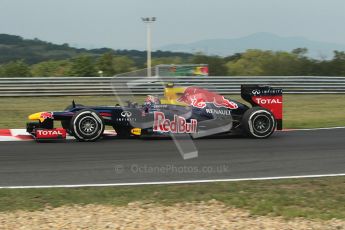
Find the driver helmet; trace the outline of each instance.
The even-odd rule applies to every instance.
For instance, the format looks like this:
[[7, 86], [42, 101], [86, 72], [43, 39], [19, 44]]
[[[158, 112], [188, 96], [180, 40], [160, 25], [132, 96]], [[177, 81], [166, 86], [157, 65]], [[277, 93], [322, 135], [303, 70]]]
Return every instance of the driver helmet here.
[[160, 104], [160, 101], [158, 97], [151, 95], [147, 95], [146, 99], [145, 100], [145, 105]]

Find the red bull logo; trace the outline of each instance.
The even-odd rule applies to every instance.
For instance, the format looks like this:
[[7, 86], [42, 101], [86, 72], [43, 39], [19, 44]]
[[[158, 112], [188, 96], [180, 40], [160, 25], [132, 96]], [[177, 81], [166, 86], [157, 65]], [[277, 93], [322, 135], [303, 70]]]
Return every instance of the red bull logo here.
[[196, 133], [197, 131], [197, 120], [193, 119], [192, 118], [190, 123], [186, 122], [186, 118], [175, 115], [173, 121], [170, 120], [165, 118], [165, 116], [163, 112], [154, 112], [154, 122], [153, 131], [157, 132], [161, 132], [182, 133]]
[[53, 117], [52, 113], [48, 112], [44, 112], [40, 114], [40, 118], [44, 120], [48, 118], [53, 119]]
[[179, 102], [183, 102], [194, 107], [198, 108], [202, 108], [206, 107], [207, 103], [211, 103], [215, 105], [217, 107], [222, 107], [232, 109], [236, 109], [239, 107], [236, 103], [224, 98], [225, 97], [201, 88], [195, 87], [188, 87], [184, 92], [184, 93], [178, 100]]

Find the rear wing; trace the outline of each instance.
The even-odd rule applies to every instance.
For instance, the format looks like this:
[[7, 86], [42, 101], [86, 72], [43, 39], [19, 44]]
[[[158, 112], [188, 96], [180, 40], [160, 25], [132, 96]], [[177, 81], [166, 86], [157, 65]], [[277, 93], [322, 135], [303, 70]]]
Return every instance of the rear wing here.
[[263, 85], [241, 85], [241, 97], [246, 101], [250, 103], [253, 107], [258, 106], [270, 110], [273, 114], [277, 122], [277, 129], [282, 131], [283, 109], [283, 90], [278, 88], [273, 88], [269, 86]]

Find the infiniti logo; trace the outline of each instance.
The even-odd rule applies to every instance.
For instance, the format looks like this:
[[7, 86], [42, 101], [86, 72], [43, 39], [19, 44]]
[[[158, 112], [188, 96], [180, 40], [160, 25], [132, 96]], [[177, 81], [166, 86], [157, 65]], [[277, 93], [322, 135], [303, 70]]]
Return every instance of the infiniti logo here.
[[259, 95], [261, 93], [260, 90], [253, 90], [252, 93], [254, 95]]
[[132, 113], [129, 111], [124, 111], [122, 112], [121, 113], [122, 118], [123, 117], [127, 117], [127, 118], [132, 116]]

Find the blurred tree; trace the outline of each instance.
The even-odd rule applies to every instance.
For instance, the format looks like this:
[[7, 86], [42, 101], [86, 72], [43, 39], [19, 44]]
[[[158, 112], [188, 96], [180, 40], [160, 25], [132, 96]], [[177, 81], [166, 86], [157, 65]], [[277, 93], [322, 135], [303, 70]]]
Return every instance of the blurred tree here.
[[96, 66], [98, 70], [103, 72], [103, 76], [111, 76], [115, 75], [116, 72], [114, 68], [114, 55], [110, 52], [108, 52], [102, 55], [97, 59]]
[[345, 76], [345, 52], [343, 51], [334, 51], [334, 55], [333, 59], [329, 62], [327, 66], [330, 74], [328, 75], [339, 76]]
[[69, 73], [70, 76], [91, 77], [98, 76], [98, 74], [96, 70], [93, 58], [90, 56], [85, 55], [81, 55], [76, 57], [71, 60], [72, 62], [71, 67]]
[[288, 76], [309, 75], [312, 73], [314, 64], [311, 60], [303, 55], [308, 51], [304, 49], [297, 49], [290, 53], [289, 52], [281, 51], [275, 52], [271, 51], [253, 50], [248, 50], [244, 53], [243, 53], [239, 59], [232, 60], [227, 63], [228, 71], [229, 75], [248, 76]]
[[130, 58], [126, 56], [118, 56], [114, 55], [110, 52], [108, 52], [97, 59], [96, 66], [98, 70], [102, 71], [104, 76], [113, 76], [116, 74], [123, 73], [131, 71], [135, 69], [135, 65], [134, 61]]
[[30, 77], [31, 75], [29, 66], [21, 60], [16, 60], [18, 61], [13, 61], [8, 63], [1, 66], [0, 75], [2, 77]]
[[162, 64], [183, 64], [183, 61], [181, 57], [175, 56], [177, 57], [169, 57], [153, 58], [152, 61], [152, 66], [154, 66]]
[[47, 77], [52, 76], [56, 77], [63, 76], [68, 76], [70, 72], [71, 66], [71, 62], [67, 60], [63, 60], [59, 61], [45, 61], [31, 66], [31, 74], [36, 77]]
[[308, 49], [306, 48], [295, 48], [297, 49], [293, 49], [292, 52], [292, 53], [297, 55], [297, 56], [301, 57], [305, 56], [308, 52]]
[[344, 60], [345, 62], [345, 52], [343, 51], [334, 51], [334, 58], [335, 60], [339, 60], [343, 62]]
[[267, 51], [255, 50], [247, 50], [246, 52], [241, 55], [241, 58], [233, 60], [234, 61], [229, 61], [226, 65], [228, 69], [228, 73], [231, 75], [242, 76], [252, 76], [263, 75], [264, 73], [263, 65], [263, 61], [269, 57], [271, 52]]
[[300, 72], [300, 61], [297, 55], [288, 52], [280, 51], [278, 52], [272, 52], [268, 55], [266, 59], [262, 61], [263, 75], [272, 76], [287, 76], [291, 75], [295, 76], [300, 75], [299, 70]]
[[124, 73], [129, 72], [135, 70], [134, 61], [130, 58], [126, 56], [116, 56], [113, 58], [113, 62], [115, 73], [116, 74]]
[[236, 61], [240, 59], [242, 56], [242, 54], [240, 53], [235, 53], [235, 54], [225, 57], [224, 60], [226, 62], [232, 61]]

